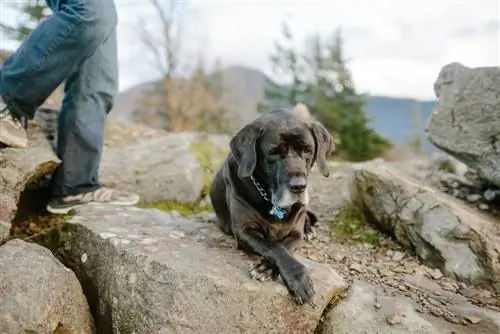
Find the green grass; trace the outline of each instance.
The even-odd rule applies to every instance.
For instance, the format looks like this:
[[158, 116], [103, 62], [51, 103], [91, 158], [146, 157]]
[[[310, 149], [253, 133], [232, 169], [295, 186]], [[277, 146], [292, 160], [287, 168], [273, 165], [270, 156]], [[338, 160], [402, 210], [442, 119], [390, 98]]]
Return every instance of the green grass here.
[[380, 245], [381, 241], [385, 238], [384, 234], [376, 230], [367, 224], [362, 214], [356, 209], [354, 205], [349, 204], [341, 210], [331, 225], [332, 229], [336, 236], [345, 241], [352, 241], [371, 244], [372, 245]]
[[193, 142], [190, 147], [191, 151], [195, 156], [200, 165], [201, 169], [201, 175], [203, 186], [202, 194], [199, 196], [204, 197], [208, 192], [213, 176], [216, 172], [222, 165], [228, 153], [228, 151], [212, 143], [208, 140], [201, 140], [203, 141]]

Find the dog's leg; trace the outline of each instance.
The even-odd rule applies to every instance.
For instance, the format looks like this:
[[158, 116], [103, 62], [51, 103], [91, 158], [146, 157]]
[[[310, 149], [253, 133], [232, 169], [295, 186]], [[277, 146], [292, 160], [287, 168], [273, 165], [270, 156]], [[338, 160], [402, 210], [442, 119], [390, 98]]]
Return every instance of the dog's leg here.
[[306, 215], [304, 227], [304, 239], [308, 241], [310, 241], [316, 237], [317, 235], [316, 231], [315, 231], [314, 227], [313, 227], [318, 220], [316, 215], [311, 211], [307, 210]]
[[277, 244], [266, 239], [257, 231], [247, 229], [243, 232], [238, 234], [238, 239], [246, 244], [256, 253], [264, 257], [265, 261], [261, 261], [263, 265], [262, 269], [270, 270], [274, 270], [273, 266], [277, 268], [285, 284], [292, 294], [298, 304], [303, 304], [311, 302], [315, 294], [314, 288], [311, 280], [303, 264], [302, 264], [294, 258], [288, 248], [292, 249], [301, 239], [300, 233], [291, 234], [282, 244]]
[[[260, 281], [275, 280], [279, 277], [279, 271], [277, 266], [272, 262], [263, 256], [261, 259], [251, 266], [249, 270], [251, 277], [255, 279]], [[286, 238], [282, 241], [282, 245], [292, 254], [301, 237], [298, 233], [294, 231]]]
[[231, 224], [230, 214], [226, 198], [226, 193], [227, 189], [222, 175], [222, 170], [219, 170], [214, 177], [211, 184], [209, 194], [210, 200], [213, 208], [216, 215], [216, 222], [218, 226], [224, 233], [228, 235], [233, 235], [232, 231]]

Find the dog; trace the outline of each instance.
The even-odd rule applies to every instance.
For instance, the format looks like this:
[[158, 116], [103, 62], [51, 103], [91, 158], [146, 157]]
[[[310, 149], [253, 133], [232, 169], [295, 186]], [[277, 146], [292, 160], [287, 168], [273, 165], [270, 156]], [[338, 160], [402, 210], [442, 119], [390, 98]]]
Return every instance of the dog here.
[[293, 251], [304, 236], [317, 220], [315, 214], [307, 209], [309, 198], [307, 183], [309, 173], [315, 162], [324, 178], [329, 176], [327, 159], [335, 150], [333, 139], [324, 126], [316, 121], [305, 121], [290, 109], [276, 109], [262, 115], [239, 130], [229, 142], [230, 152], [221, 167], [214, 176], [210, 187], [209, 196], [217, 218], [217, 224], [224, 233], [235, 237], [238, 248], [250, 254], [260, 255], [261, 259], [249, 269], [250, 275], [257, 280], [275, 280], [280, 276], [295, 300], [299, 304], [311, 303], [315, 293], [313, 285], [304, 265], [294, 258]]

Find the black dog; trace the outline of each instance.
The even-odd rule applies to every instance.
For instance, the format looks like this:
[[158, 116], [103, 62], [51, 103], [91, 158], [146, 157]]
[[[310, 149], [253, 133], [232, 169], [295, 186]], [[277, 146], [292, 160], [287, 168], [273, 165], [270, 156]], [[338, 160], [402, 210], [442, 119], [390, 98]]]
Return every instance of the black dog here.
[[298, 242], [304, 239], [306, 233], [312, 233], [312, 227], [317, 220], [316, 216], [306, 208], [309, 200], [307, 188], [307, 180], [311, 167], [316, 162], [323, 176], [328, 177], [327, 159], [335, 150], [333, 139], [323, 125], [316, 121], [305, 121], [290, 110], [278, 109], [263, 115], [241, 129], [230, 141], [230, 153], [221, 168], [214, 177], [210, 191], [210, 199], [217, 217], [219, 227], [227, 234], [235, 236], [239, 248], [251, 253], [262, 255], [262, 260], [250, 269], [252, 277], [259, 280], [275, 279], [280, 275], [297, 302], [301, 304], [312, 302], [315, 292], [310, 278], [302, 264], [293, 257], [293, 251]]

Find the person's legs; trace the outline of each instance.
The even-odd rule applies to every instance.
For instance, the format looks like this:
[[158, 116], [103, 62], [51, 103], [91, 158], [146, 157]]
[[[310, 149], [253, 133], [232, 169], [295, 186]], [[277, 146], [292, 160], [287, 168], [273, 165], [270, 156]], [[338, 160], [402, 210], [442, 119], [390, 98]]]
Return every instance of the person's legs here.
[[59, 128], [57, 144], [57, 152], [62, 162], [53, 175], [52, 184], [54, 198], [47, 206], [48, 212], [65, 214], [78, 205], [90, 202], [104, 202], [125, 205], [135, 205], [139, 199], [137, 195], [106, 189], [101, 187], [98, 174], [104, 138], [105, 121], [108, 113], [112, 108], [118, 85], [118, 67], [116, 33], [114, 29], [111, 34], [97, 50], [93, 55], [88, 58], [76, 72], [72, 74], [66, 82], [64, 99], [59, 120]]
[[116, 10], [113, 1], [91, 0], [47, 0], [47, 4], [55, 12], [50, 18], [42, 22], [23, 42], [13, 55], [5, 62], [0, 70], [0, 96], [4, 102], [0, 106], [0, 142], [8, 146], [23, 148], [27, 146], [27, 139], [26, 132], [21, 125], [20, 118], [33, 119], [36, 108], [88, 58], [92, 55], [95, 51], [109, 36], [115, 28], [117, 23]]

